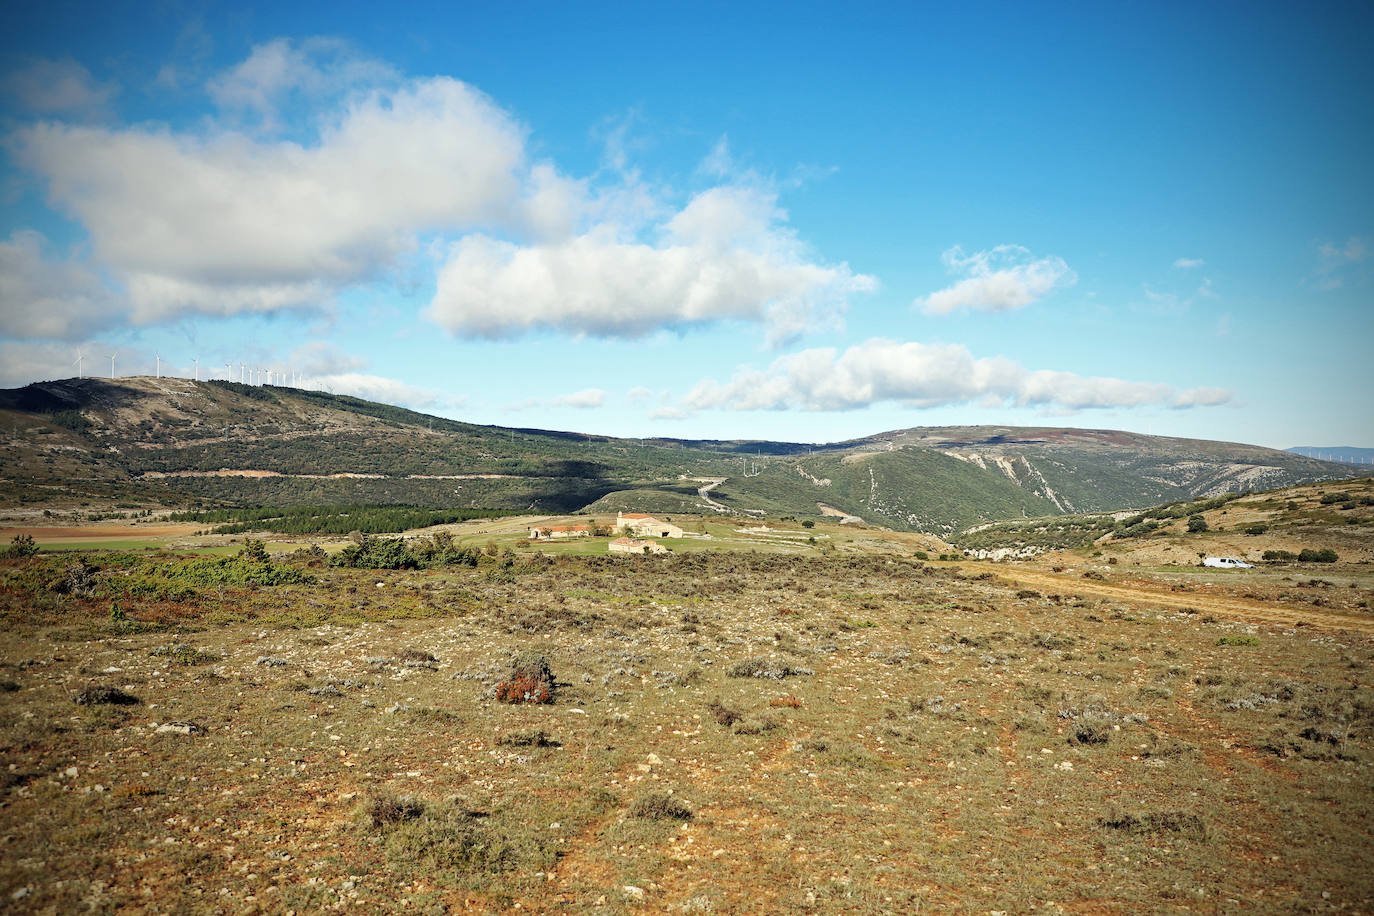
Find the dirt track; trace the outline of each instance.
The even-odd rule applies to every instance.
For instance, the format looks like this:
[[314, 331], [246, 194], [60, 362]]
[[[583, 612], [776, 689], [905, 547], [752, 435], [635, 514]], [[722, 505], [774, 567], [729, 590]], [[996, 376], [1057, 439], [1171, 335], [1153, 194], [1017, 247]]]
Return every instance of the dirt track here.
[[94, 525], [63, 527], [59, 526], [20, 526], [0, 528], [0, 539], [7, 541], [17, 535], [28, 535], [40, 542], [71, 542], [87, 540], [107, 540], [129, 538], [150, 539], [191, 535], [205, 526], [193, 524], [164, 524], [160, 525], [116, 525], [102, 526]]
[[[1152, 585], [1136, 580], [1129, 586], [1119, 585], [1017, 566], [997, 566], [996, 573], [998, 577], [1024, 587], [1095, 596], [1126, 602], [1144, 603], [1194, 610], [1281, 626], [1315, 626], [1374, 635], [1374, 617], [1363, 617], [1334, 613], [1311, 607], [1286, 607], [1270, 602], [1233, 597], [1223, 597], [1175, 592], [1162, 585]], [[968, 565], [969, 569], [986, 570], [984, 565]]]

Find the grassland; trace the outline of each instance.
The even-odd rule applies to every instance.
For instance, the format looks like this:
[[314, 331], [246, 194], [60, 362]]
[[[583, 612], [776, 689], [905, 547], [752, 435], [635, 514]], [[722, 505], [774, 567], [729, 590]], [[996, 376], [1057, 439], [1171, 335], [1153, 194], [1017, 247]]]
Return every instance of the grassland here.
[[[103, 553], [0, 560], [1, 899], [15, 912], [177, 912], [727, 913], [1099, 912], [1367, 912], [1374, 908], [1374, 622], [1369, 565], [1341, 562], [1314, 574], [1276, 567], [1242, 579], [1187, 569], [1113, 568], [1097, 579], [1039, 564], [919, 563], [907, 535], [778, 525], [777, 544], [702, 518], [692, 554], [620, 559], [515, 547], [523, 519], [450, 526], [492, 543], [476, 565], [405, 571], [335, 569], [314, 552], [268, 561]], [[497, 699], [534, 655], [552, 669], [552, 703], [501, 703]], [[791, 547], [793, 536], [833, 535], [829, 549]]]

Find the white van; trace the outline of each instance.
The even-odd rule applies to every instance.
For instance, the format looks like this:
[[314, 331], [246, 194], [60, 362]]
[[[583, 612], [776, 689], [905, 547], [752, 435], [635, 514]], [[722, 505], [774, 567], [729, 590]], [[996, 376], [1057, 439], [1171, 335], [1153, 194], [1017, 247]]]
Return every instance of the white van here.
[[1250, 564], [1238, 559], [1227, 557], [1206, 557], [1203, 562], [1203, 566], [1226, 569], [1246, 569], [1255, 568], [1254, 565]]

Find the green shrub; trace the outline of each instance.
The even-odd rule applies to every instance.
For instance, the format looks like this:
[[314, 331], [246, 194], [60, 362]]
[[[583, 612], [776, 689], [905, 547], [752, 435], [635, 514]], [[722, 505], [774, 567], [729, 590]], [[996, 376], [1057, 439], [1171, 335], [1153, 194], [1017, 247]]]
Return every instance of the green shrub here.
[[1267, 561], [1291, 561], [1296, 559], [1297, 555], [1290, 551], [1278, 549], [1279, 550], [1267, 550], [1263, 552], [1262, 558]]
[[32, 556], [38, 552], [39, 548], [32, 537], [26, 534], [19, 534], [14, 536], [9, 547], [3, 551], [3, 556], [10, 558], [23, 559]]
[[1202, 515], [1196, 514], [1189, 516], [1187, 523], [1187, 531], [1191, 533], [1200, 533], [1208, 530], [1208, 525], [1205, 519]]
[[1244, 529], [1245, 534], [1253, 536], [1262, 535], [1268, 531], [1268, 526], [1263, 524], [1250, 525]]
[[50, 415], [49, 420], [55, 425], [79, 432], [90, 428], [93, 423], [77, 410], [66, 409], [57, 411]]
[[1318, 550], [1309, 548], [1301, 551], [1298, 556], [1299, 562], [1333, 563], [1338, 560], [1338, 555], [1334, 550], [1327, 548]]
[[373, 569], [413, 569], [419, 567], [419, 560], [408, 548], [403, 538], [376, 538], [360, 535], [357, 542], [346, 547], [331, 559], [331, 565], [337, 567]]

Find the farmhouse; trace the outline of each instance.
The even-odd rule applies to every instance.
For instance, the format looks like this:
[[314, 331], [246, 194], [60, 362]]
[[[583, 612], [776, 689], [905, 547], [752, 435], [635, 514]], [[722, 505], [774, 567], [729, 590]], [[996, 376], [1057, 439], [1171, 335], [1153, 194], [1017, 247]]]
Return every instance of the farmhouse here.
[[652, 541], [625, 537], [621, 537], [611, 541], [608, 546], [608, 551], [635, 554], [665, 554], [669, 551], [661, 545]]
[[651, 515], [640, 513], [622, 513], [617, 514], [616, 527], [640, 537], [671, 538], [683, 538], [683, 529], [668, 522], [662, 521]]
[[586, 524], [579, 525], [545, 526], [529, 528], [529, 539], [541, 540], [577, 537], [587, 537], [591, 535], [591, 526]]

